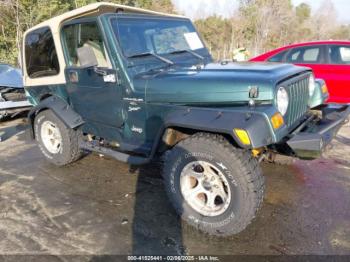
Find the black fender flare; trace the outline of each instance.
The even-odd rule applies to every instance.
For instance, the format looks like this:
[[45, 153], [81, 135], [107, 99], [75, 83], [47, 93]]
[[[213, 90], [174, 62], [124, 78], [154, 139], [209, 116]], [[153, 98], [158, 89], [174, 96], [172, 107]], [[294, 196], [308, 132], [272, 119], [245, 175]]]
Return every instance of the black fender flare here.
[[34, 140], [35, 136], [34, 131], [34, 122], [35, 118], [41, 111], [46, 110], [50, 110], [68, 127], [72, 129], [76, 128], [84, 124], [84, 121], [80, 115], [74, 111], [72, 107], [68, 103], [62, 99], [56, 96], [51, 96], [41, 101], [37, 106], [32, 108], [28, 114], [28, 118], [30, 126], [31, 136]]
[[[168, 128], [185, 128], [198, 131], [199, 132], [206, 132], [229, 135], [239, 147], [249, 149], [262, 147], [273, 143], [275, 139], [274, 135], [271, 131], [271, 127], [266, 114], [262, 113], [263, 112], [252, 111], [246, 108], [241, 110], [200, 108], [187, 108], [186, 107], [175, 111], [166, 116], [164, 120], [163, 125], [158, 135], [158, 138], [151, 153], [154, 154], [161, 140], [163, 135]], [[240, 140], [236, 135], [234, 131], [235, 128], [247, 130], [252, 145], [243, 145]]]

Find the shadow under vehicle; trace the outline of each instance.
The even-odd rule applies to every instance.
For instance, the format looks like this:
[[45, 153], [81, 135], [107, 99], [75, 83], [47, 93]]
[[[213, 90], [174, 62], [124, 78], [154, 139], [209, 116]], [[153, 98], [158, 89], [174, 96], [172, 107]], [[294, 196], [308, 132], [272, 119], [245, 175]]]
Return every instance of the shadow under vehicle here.
[[210, 234], [223, 236], [235, 234], [245, 229], [253, 219], [262, 203], [265, 185], [259, 162], [268, 154], [281, 154], [295, 157], [311, 159], [319, 156], [346, 120], [350, 112], [348, 106], [322, 105], [328, 97], [327, 88], [323, 80], [315, 79], [310, 69], [286, 64], [260, 63], [215, 63], [190, 20], [183, 17], [107, 3], [96, 3], [61, 15], [39, 24], [25, 33], [23, 47], [25, 88], [34, 107], [28, 116], [32, 134], [45, 157], [55, 165], [66, 165], [80, 158], [84, 150], [97, 152], [134, 165], [144, 165], [161, 154], [164, 162], [163, 176], [167, 193], [177, 213], [191, 225]]

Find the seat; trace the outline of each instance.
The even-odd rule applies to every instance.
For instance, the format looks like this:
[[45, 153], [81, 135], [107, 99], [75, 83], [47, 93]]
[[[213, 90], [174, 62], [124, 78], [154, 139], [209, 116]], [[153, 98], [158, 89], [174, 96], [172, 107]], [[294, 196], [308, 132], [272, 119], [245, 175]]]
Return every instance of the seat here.
[[102, 46], [94, 41], [88, 40], [89, 41], [85, 42], [83, 46], [86, 47], [88, 47], [92, 49], [94, 53], [98, 63], [98, 67], [104, 67], [109, 68], [110, 66], [107, 60]]

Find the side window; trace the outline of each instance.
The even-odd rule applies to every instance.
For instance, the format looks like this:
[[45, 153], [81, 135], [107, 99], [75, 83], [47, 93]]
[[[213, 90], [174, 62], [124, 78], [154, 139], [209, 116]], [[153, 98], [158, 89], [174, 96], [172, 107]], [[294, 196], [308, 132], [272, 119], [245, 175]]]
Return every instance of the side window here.
[[268, 62], [283, 62], [285, 54], [289, 51], [288, 50], [284, 50], [286, 51], [283, 51], [273, 56], [268, 59]]
[[345, 46], [333, 45], [329, 47], [329, 53], [330, 63], [333, 64], [350, 64], [350, 46]]
[[320, 49], [318, 48], [315, 48], [311, 49], [306, 49], [304, 52], [303, 57], [303, 61], [308, 62], [317, 62], [318, 60], [319, 55], [320, 53]]
[[98, 26], [94, 21], [89, 23], [85, 23], [68, 25], [64, 27], [62, 31], [63, 35], [63, 40], [65, 45], [67, 61], [69, 66], [75, 66], [79, 67], [80, 63], [77, 54], [77, 50], [82, 47], [86, 46], [90, 47], [93, 51], [96, 57], [99, 67], [110, 67], [106, 54], [106, 50]]
[[301, 51], [299, 50], [295, 51], [294, 53], [290, 55], [288, 60], [291, 60], [293, 62], [294, 60], [294, 62], [298, 61], [298, 59], [300, 55]]
[[31, 32], [26, 36], [25, 43], [25, 53], [26, 69], [28, 74], [30, 78], [34, 78], [57, 75], [60, 71], [58, 59], [54, 42], [52, 34], [50, 28], [46, 27], [35, 30]]
[[311, 63], [309, 64], [315, 63], [319, 63], [321, 58], [321, 47], [319, 46], [312, 46], [308, 47], [294, 48], [287, 56], [286, 62], [291, 63], [298, 63], [302, 64], [304, 63], [306, 64]]

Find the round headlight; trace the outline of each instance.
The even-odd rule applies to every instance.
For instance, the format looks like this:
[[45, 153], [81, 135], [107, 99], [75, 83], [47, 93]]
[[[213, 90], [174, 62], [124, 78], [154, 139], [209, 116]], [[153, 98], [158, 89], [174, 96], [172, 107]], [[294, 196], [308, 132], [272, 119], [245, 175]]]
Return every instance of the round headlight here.
[[312, 97], [314, 93], [316, 86], [315, 79], [314, 75], [311, 75], [309, 79], [309, 93], [310, 97]]
[[277, 92], [277, 107], [280, 112], [283, 116], [286, 114], [288, 108], [289, 102], [289, 97], [287, 92], [285, 88], [280, 86]]

